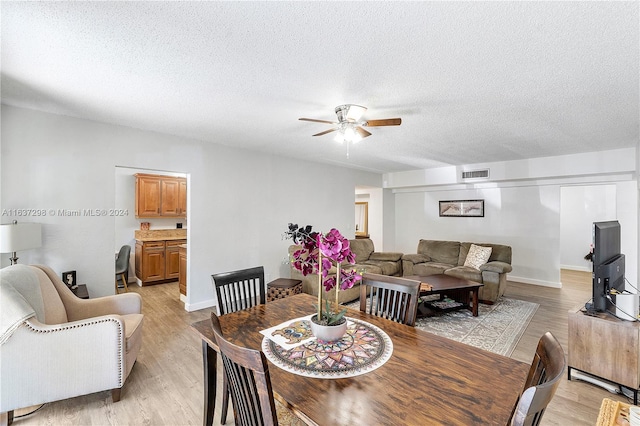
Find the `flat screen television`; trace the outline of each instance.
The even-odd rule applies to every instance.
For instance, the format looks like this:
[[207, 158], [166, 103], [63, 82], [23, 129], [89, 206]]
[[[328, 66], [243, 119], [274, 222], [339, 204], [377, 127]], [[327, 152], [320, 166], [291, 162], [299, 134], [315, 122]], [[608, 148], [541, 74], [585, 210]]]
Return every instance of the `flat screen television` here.
[[620, 292], [624, 291], [625, 281], [624, 277], [625, 269], [625, 257], [620, 251], [620, 247], [621, 229], [618, 221], [608, 221], [604, 222], [594, 222], [592, 231], [593, 251], [592, 260], [593, 264], [592, 283], [593, 294], [592, 295], [592, 306], [586, 307], [598, 311], [603, 312], [611, 309], [611, 303], [608, 297], [612, 289], [614, 289]]

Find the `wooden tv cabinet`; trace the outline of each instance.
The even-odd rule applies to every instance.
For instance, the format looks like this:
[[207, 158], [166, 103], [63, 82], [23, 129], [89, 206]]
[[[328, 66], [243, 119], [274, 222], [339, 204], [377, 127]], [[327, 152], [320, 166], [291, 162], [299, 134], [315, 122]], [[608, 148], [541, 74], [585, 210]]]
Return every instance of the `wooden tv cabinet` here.
[[599, 313], [594, 316], [585, 314], [584, 305], [569, 310], [568, 317], [569, 346], [568, 351], [568, 378], [571, 379], [571, 370], [575, 369], [629, 388], [634, 392], [634, 404], [638, 404], [638, 391], [640, 387], [640, 322], [634, 322], [623, 320], [606, 313]]

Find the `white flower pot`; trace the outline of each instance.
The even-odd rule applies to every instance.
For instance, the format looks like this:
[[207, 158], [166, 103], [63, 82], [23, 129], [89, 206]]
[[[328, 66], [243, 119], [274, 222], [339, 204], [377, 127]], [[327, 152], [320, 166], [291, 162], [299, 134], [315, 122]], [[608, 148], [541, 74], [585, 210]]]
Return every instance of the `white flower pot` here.
[[339, 324], [335, 325], [324, 325], [318, 324], [313, 320], [318, 317], [316, 313], [310, 320], [311, 330], [314, 336], [320, 341], [330, 343], [338, 341], [342, 339], [346, 332], [347, 328], [347, 322], [345, 318], [343, 318], [343, 322]]

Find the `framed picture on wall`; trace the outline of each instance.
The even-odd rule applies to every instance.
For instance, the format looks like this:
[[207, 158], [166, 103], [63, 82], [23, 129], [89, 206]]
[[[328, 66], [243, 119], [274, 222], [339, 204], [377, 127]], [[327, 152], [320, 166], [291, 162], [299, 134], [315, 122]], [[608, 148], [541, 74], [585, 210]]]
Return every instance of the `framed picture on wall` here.
[[73, 289], [77, 288], [76, 273], [75, 269], [74, 271], [70, 271], [64, 272], [62, 274], [62, 281], [66, 284], [69, 289]]
[[439, 217], [484, 217], [484, 200], [448, 200], [444, 201], [439, 201]]

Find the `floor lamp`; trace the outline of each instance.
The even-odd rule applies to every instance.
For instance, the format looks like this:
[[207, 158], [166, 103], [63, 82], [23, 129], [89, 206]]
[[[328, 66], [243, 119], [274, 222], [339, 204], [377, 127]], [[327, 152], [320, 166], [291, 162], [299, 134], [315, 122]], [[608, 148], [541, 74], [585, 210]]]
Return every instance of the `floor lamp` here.
[[41, 247], [41, 224], [37, 223], [19, 223], [14, 220], [12, 224], [4, 224], [0, 225], [0, 253], [12, 253], [10, 260], [12, 265], [16, 264], [18, 259], [16, 252], [19, 251]]

